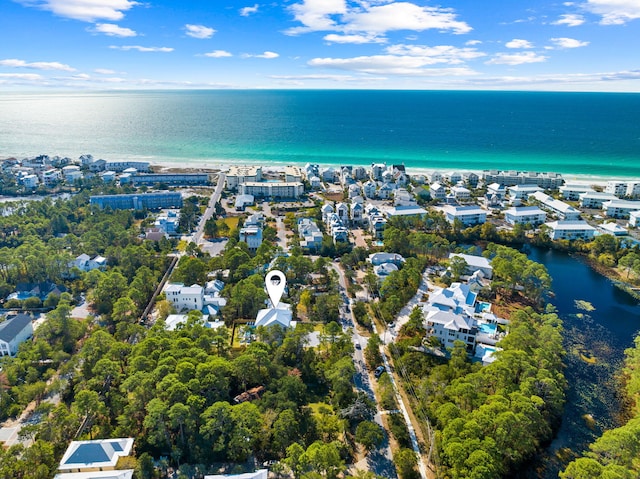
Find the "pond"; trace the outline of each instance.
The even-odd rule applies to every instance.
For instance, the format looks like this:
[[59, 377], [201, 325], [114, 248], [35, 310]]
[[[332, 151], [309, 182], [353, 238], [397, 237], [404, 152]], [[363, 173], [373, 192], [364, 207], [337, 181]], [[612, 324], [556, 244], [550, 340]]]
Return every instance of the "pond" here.
[[564, 344], [567, 351], [565, 375], [568, 383], [567, 398], [561, 425], [555, 438], [545, 451], [531, 463], [527, 471], [517, 477], [536, 478], [557, 478], [558, 474], [575, 455], [580, 453], [605, 430], [620, 426], [621, 399], [618, 394], [619, 384], [616, 377], [624, 359], [624, 350], [633, 345], [633, 340], [640, 329], [640, 307], [637, 300], [614, 286], [612, 282], [596, 272], [581, 260], [562, 252], [532, 248], [528, 254], [529, 258], [546, 266], [553, 280], [552, 286], [554, 294], [550, 301], [556, 308], [564, 323]]

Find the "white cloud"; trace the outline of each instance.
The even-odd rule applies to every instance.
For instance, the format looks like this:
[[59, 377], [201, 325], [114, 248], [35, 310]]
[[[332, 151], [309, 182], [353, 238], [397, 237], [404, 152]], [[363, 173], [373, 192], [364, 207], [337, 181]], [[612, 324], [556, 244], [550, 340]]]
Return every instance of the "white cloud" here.
[[331, 34], [327, 34], [323, 39], [328, 42], [332, 43], [351, 44], [383, 43], [386, 43], [387, 39], [386, 38], [373, 35], [365, 35], [353, 34], [349, 35]]
[[4, 60], [0, 60], [0, 66], [10, 67], [17, 68], [26, 68], [40, 70], [56, 70], [72, 72], [77, 70], [71, 66], [58, 62], [27, 62], [23, 60], [15, 59], [6, 59]]
[[326, 80], [338, 82], [361, 82], [384, 81], [388, 79], [385, 77], [378, 77], [364, 76], [342, 75], [315, 74], [311, 74], [307, 75], [273, 75], [269, 78], [284, 80], [294, 81], [301, 80], [311, 80], [326, 81]]
[[444, 68], [423, 68], [438, 62], [428, 57], [387, 55], [375, 55], [373, 56], [363, 56], [351, 58], [314, 58], [308, 62], [309, 66], [332, 68], [337, 69], [354, 71], [371, 74], [415, 76], [463, 76], [477, 74], [468, 67]]
[[560, 73], [518, 77], [514, 76], [492, 77], [474, 78], [471, 82], [478, 84], [509, 85], [544, 84], [566, 85], [573, 84], [599, 84], [619, 81], [640, 80], [640, 70], [625, 70], [627, 71], [611, 72], [587, 73], [563, 74]]
[[465, 41], [465, 45], [469, 46], [473, 46], [477, 45], [482, 44], [482, 41], [478, 40], [470, 40], [466, 42]]
[[566, 25], [572, 27], [579, 26], [585, 23], [585, 20], [583, 16], [578, 14], [562, 14], [558, 20], [552, 23], [554, 25]]
[[460, 48], [452, 46], [443, 45], [432, 47], [416, 45], [396, 45], [386, 48], [386, 52], [392, 55], [416, 57], [423, 59], [425, 65], [430, 64], [444, 63], [454, 65], [463, 63], [467, 60], [470, 60], [481, 57], [486, 56], [486, 54], [474, 48]]
[[495, 57], [485, 63], [490, 64], [495, 64], [516, 65], [530, 63], [537, 63], [546, 61], [547, 57], [533, 52], [521, 52], [517, 53], [498, 53]]
[[576, 39], [563, 37], [559, 38], [551, 38], [550, 41], [555, 44], [556, 48], [566, 49], [583, 47], [589, 45], [590, 42], [586, 41], [580, 41]]
[[5, 79], [15, 80], [36, 81], [44, 79], [45, 78], [38, 74], [31, 74], [25, 73], [27, 74], [13, 73], [0, 73], [0, 80]]
[[504, 46], [511, 49], [529, 49], [533, 48], [533, 44], [529, 41], [522, 39], [514, 39], [504, 44], [506, 45]]
[[138, 2], [130, 0], [16, 0], [26, 6], [38, 8], [49, 11], [59, 16], [89, 22], [94, 22], [98, 20], [105, 20], [116, 21], [121, 20], [124, 16], [124, 12], [130, 10], [133, 6], [138, 5]]
[[301, 3], [294, 4], [291, 8], [296, 20], [304, 26], [291, 28], [286, 33], [292, 35], [313, 31], [338, 31], [346, 34], [361, 33], [380, 35], [390, 31], [405, 30], [421, 31], [431, 29], [444, 30], [456, 33], [467, 33], [473, 29], [467, 23], [456, 20], [457, 16], [453, 10], [439, 7], [424, 7], [408, 2], [393, 2], [382, 4], [378, 2], [358, 2], [358, 6], [350, 8], [345, 0], [305, 0]]
[[265, 53], [259, 54], [243, 54], [242, 57], [245, 58], [255, 58], [270, 59], [274, 59], [279, 57], [279, 54], [274, 52], [268, 51], [263, 52]]
[[107, 75], [111, 75], [117, 73], [113, 70], [109, 69], [96, 68], [98, 69], [94, 69], [94, 72], [98, 74]]
[[587, 0], [583, 7], [590, 12], [601, 16], [600, 24], [607, 25], [619, 25], [624, 24], [632, 20], [640, 18], [640, 2], [637, 0]]
[[253, 6], [249, 7], [249, 6], [241, 8], [239, 12], [241, 16], [249, 16], [249, 15], [257, 13], [259, 8], [259, 4], [254, 4]]
[[174, 51], [174, 48], [168, 47], [147, 47], [136, 45], [132, 45], [118, 46], [112, 45], [108, 48], [126, 51], [135, 50], [141, 52], [170, 52]]
[[233, 55], [231, 53], [223, 50], [214, 50], [216, 51], [209, 52], [204, 54], [204, 56], [214, 58], [232, 57], [231, 56]]
[[133, 37], [137, 36], [137, 32], [131, 29], [127, 28], [121, 27], [115, 24], [101, 23], [97, 23], [94, 27], [92, 31], [99, 33], [103, 33], [109, 36], [124, 37]]
[[215, 29], [202, 25], [186, 24], [185, 26], [186, 34], [191, 37], [199, 39], [207, 39], [211, 38], [216, 31]]

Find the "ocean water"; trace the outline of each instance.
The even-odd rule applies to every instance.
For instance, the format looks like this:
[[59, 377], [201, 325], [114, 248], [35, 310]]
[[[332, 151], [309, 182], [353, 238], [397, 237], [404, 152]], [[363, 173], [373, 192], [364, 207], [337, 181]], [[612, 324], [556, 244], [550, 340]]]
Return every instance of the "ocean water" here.
[[304, 163], [369, 165], [374, 162], [402, 163], [410, 169], [481, 170], [486, 168], [550, 171], [571, 175], [640, 177], [640, 94], [437, 91], [270, 90], [266, 91], [178, 91], [47, 93], [0, 93], [0, 157], [22, 157], [43, 154], [76, 157], [86, 152], [108, 160], [143, 159], [159, 163], [213, 166], [217, 163], [300, 164]]

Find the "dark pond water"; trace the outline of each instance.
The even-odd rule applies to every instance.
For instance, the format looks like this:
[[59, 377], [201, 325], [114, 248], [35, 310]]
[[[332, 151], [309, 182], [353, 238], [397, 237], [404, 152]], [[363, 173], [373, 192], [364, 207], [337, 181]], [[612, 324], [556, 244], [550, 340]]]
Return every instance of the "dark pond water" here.
[[[545, 265], [553, 279], [553, 290], [555, 295], [550, 301], [556, 308], [564, 323], [564, 344], [567, 351], [565, 375], [569, 385], [562, 423], [556, 437], [543, 454], [534, 461], [527, 471], [522, 471], [516, 477], [555, 479], [564, 466], [605, 430], [619, 426], [621, 402], [616, 390], [619, 385], [616, 376], [622, 364], [625, 349], [632, 346], [634, 337], [640, 329], [640, 307], [634, 298], [614, 286], [611, 281], [594, 271], [579, 259], [560, 252], [534, 248], [529, 253], [529, 258]], [[576, 301], [585, 301], [589, 304], [580, 304]]]

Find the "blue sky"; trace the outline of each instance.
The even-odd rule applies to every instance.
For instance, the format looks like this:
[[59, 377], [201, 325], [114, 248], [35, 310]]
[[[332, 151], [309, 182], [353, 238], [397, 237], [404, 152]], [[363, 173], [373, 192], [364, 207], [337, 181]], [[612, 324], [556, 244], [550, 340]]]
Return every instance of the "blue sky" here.
[[137, 89], [196, 88], [357, 88], [380, 89], [517, 89], [521, 90], [640, 91], [640, 0], [582, 0], [573, 2], [498, 0], [393, 1], [389, 0], [293, 0], [269, 3], [222, 0], [2, 0], [0, 8], [0, 89]]

